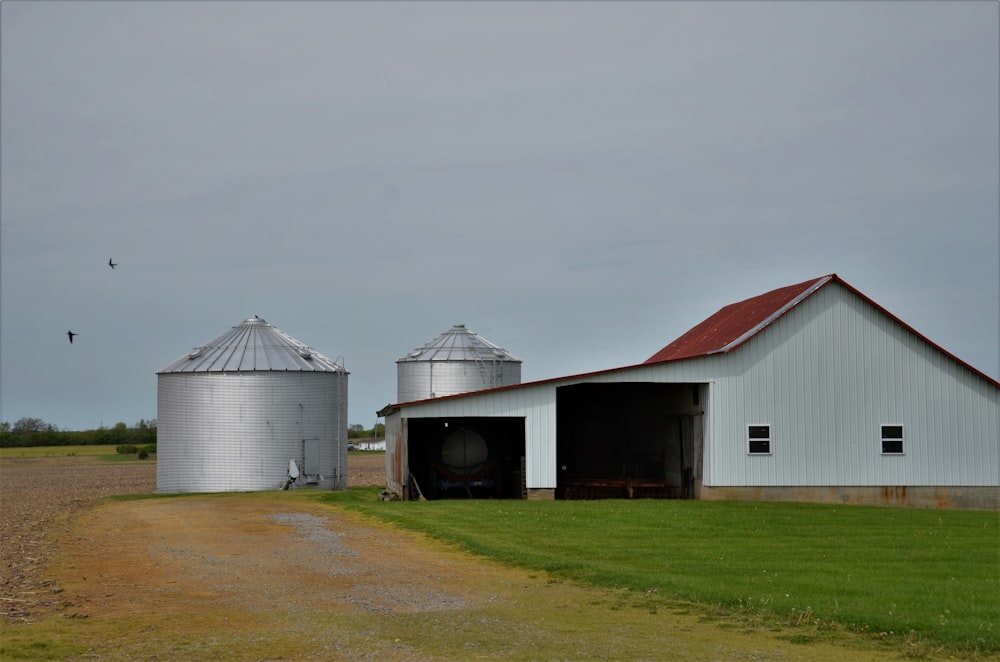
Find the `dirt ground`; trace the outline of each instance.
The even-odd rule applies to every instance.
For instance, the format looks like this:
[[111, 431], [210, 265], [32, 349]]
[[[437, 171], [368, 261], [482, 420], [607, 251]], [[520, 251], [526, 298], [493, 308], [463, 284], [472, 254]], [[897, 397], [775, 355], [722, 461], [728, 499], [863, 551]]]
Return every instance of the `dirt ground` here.
[[[62, 458], [58, 461], [9, 461], [0, 463], [0, 551], [3, 561], [0, 583], [4, 621], [0, 650], [49, 650], [49, 659], [331, 660], [600, 659], [786, 660], [899, 659], [894, 655], [812, 641], [802, 630], [792, 635], [741, 624], [733, 628], [684, 610], [650, 608], [641, 596], [565, 585], [534, 573], [502, 567], [422, 537], [369, 521], [356, 514], [317, 503], [302, 490], [104, 501], [99, 497], [114, 494], [147, 494], [155, 491], [154, 463], [96, 463], [85, 458]], [[349, 486], [383, 484], [382, 453], [349, 458]]]
[[58, 602], [55, 583], [44, 571], [45, 564], [50, 558], [59, 533], [72, 518], [88, 509], [101, 497], [118, 494], [142, 494], [155, 492], [155, 463], [97, 463], [90, 457], [61, 457], [57, 458], [10, 459], [0, 462], [0, 502], [2, 509], [0, 520], [0, 608], [6, 621], [22, 622], [30, 619], [41, 610]]
[[[156, 466], [154, 461], [109, 463], [85, 456], [63, 456], [47, 458], [16, 458], [0, 461], [0, 560], [0, 615], [9, 622], [26, 621], [40, 610], [60, 603], [62, 597], [52, 591], [59, 589], [42, 571], [52, 552], [58, 534], [73, 517], [85, 511], [101, 498], [112, 495], [149, 494], [156, 490]], [[348, 486], [385, 485], [384, 453], [351, 454], [348, 464]]]

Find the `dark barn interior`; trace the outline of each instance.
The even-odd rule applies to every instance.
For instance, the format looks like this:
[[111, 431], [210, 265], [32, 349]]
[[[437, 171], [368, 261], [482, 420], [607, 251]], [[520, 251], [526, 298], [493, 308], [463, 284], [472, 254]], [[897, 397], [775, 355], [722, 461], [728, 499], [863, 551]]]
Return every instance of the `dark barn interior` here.
[[644, 498], [693, 498], [694, 478], [700, 475], [700, 444], [695, 443], [695, 425], [700, 423], [699, 384], [621, 383], [588, 383], [562, 387], [557, 390], [557, 499]]
[[[525, 422], [523, 417], [457, 417], [453, 418], [413, 418], [408, 420], [407, 444], [409, 469], [419, 491], [426, 499], [473, 498], [521, 499], [524, 495]], [[410, 491], [414, 495], [417, 490], [411, 484]]]

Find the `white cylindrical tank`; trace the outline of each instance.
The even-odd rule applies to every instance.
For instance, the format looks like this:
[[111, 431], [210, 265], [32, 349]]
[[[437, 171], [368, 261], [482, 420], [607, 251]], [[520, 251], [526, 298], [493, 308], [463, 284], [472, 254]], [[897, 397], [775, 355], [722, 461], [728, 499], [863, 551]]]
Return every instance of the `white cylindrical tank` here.
[[402, 403], [521, 383], [521, 359], [467, 329], [464, 324], [457, 324], [447, 331], [397, 360], [397, 402]]
[[290, 459], [295, 461], [300, 473], [294, 485], [343, 490], [347, 488], [347, 370], [342, 366], [255, 316], [157, 371], [158, 410], [157, 429], [157, 493], [217, 492], [279, 489], [287, 479]]

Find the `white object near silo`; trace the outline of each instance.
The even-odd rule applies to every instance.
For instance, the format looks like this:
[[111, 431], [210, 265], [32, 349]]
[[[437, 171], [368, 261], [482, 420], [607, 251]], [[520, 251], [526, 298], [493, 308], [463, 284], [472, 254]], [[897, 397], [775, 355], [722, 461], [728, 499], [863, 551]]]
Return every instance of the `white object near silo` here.
[[295, 461], [301, 473], [295, 485], [340, 490], [347, 488], [347, 371], [342, 364], [330, 359], [255, 316], [157, 371], [158, 414], [157, 425], [157, 493], [219, 492], [279, 489], [286, 479], [290, 460]]
[[466, 328], [464, 324], [457, 325], [397, 360], [397, 402], [402, 403], [521, 383], [521, 359]]

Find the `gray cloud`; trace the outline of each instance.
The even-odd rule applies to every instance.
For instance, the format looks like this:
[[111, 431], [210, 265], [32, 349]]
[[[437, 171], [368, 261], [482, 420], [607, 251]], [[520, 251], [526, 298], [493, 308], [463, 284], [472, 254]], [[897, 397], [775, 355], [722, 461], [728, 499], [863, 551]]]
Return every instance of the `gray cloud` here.
[[[6, 3], [0, 4], [2, 103], [0, 419], [37, 416], [69, 428], [155, 417], [155, 369], [255, 312], [329, 356], [343, 355], [351, 372], [351, 421], [368, 424], [395, 392], [395, 359], [459, 322], [524, 358], [524, 379], [537, 379], [639, 362], [723, 304], [834, 271], [932, 339], [989, 374], [998, 375], [1000, 275], [997, 5], [990, 3], [269, 3]], [[64, 334], [69, 325], [81, 334], [70, 352]], [[105, 263], [112, 254], [122, 265], [112, 274]]]

